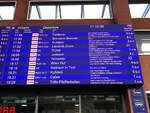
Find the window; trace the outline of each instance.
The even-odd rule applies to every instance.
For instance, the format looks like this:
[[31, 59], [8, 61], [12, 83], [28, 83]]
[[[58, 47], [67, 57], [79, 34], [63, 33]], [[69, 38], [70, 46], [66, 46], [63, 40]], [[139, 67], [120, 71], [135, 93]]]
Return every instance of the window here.
[[130, 12], [132, 18], [150, 18], [150, 3], [146, 3], [140, 4], [141, 3], [137, 4], [129, 4]]
[[110, 5], [105, 5], [107, 4], [103, 5], [84, 5], [84, 14], [85, 12], [84, 18], [88, 19], [89, 17], [89, 19], [92, 18], [110, 18], [110, 14], [109, 9], [110, 11], [109, 6]]
[[[0, 97], [0, 108], [2, 112], [2, 107], [7, 107], [8, 109], [12, 107], [14, 107], [15, 108], [15, 113], [123, 113], [122, 112], [121, 96], [119, 95], [88, 95], [70, 96], [66, 96], [62, 95], [64, 96], [27, 96], [23, 97], [19, 96], [4, 96]], [[10, 112], [13, 113], [14, 113], [14, 112]]]
[[146, 39], [148, 40], [142, 40], [141, 51], [146, 52], [150, 52], [150, 39]]
[[79, 96], [41, 96], [40, 98], [39, 96], [38, 107], [39, 105], [38, 112], [39, 113], [74, 113], [79, 112]]
[[36, 20], [53, 19], [92, 19], [107, 18], [111, 18], [111, 11], [109, 6], [108, 3], [102, 3], [94, 2], [86, 3], [74, 2], [68, 3], [70, 2], [60, 3], [56, 3], [50, 2], [46, 3], [40, 2], [31, 2], [30, 4], [28, 16], [28, 19], [32, 20]]
[[150, 31], [136, 31], [135, 33], [135, 37], [138, 50], [138, 53], [141, 55], [150, 55]]
[[81, 5], [62, 5], [60, 6], [61, 10], [62, 18], [65, 19], [80, 19]]
[[150, 106], [150, 91], [146, 91], [147, 96], [148, 100], [149, 108]]
[[0, 20], [13, 20], [15, 9], [15, 2], [11, 2], [7, 3], [3, 2], [0, 2]]
[[19, 96], [21, 97], [13, 96], [2, 96], [4, 97], [0, 97], [0, 108], [1, 106], [0, 110], [1, 109], [0, 111], [3, 111], [4, 113], [4, 108], [1, 107], [7, 107], [8, 112], [12, 112], [13, 113], [11, 108], [15, 108], [15, 113], [34, 113], [35, 107], [35, 99], [37, 98], [33, 97], [29, 97], [25, 96], [27, 97], [23, 97]]

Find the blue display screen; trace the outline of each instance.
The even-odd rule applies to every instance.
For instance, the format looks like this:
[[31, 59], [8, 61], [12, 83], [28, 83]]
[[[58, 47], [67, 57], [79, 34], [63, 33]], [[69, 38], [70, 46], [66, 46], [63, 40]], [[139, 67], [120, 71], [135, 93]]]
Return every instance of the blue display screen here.
[[86, 25], [64, 26], [1, 26], [0, 29], [0, 85], [40, 85], [77, 84], [119, 84], [130, 85], [143, 84], [143, 81], [139, 59], [136, 46], [136, 42], [134, 36], [132, 25], [127, 24], [121, 25], [115, 24], [113, 25]]

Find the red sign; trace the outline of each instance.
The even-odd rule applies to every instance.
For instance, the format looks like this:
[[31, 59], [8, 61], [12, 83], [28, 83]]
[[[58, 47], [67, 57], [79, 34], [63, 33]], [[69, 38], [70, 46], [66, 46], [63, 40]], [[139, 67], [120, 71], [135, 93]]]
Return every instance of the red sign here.
[[0, 106], [0, 113], [15, 113], [15, 107], [4, 107]]

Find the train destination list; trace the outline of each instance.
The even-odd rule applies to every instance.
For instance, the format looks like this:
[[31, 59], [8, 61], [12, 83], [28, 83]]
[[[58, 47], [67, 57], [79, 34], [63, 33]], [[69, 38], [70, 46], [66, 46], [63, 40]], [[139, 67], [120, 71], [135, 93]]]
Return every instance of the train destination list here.
[[141, 69], [136, 46], [136, 42], [134, 36], [132, 25], [127, 24], [119, 25], [86, 25], [64, 26], [1, 26], [0, 29], [0, 85], [46, 85], [69, 84], [126, 84], [143, 84], [143, 80], [141, 72]]

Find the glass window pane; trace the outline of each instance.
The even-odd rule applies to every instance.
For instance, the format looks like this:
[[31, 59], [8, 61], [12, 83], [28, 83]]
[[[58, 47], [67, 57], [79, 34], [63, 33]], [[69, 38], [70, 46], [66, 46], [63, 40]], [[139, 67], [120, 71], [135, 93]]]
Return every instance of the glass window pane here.
[[96, 95], [92, 96], [94, 95], [88, 96], [90, 95], [84, 95], [86, 96], [82, 96], [81, 102], [83, 103], [81, 103], [82, 107], [82, 113], [120, 113], [122, 112], [121, 109], [122, 111], [121, 107], [122, 109], [121, 103], [120, 96], [112, 96], [108, 95], [110, 96], [104, 95]]
[[129, 4], [130, 12], [132, 18], [142, 18], [142, 14], [143, 14], [147, 6], [147, 4]]
[[104, 13], [104, 17], [102, 18], [110, 18], [109, 5], [106, 5], [105, 12]]
[[[58, 4], [60, 5], [56, 4], [55, 5], [47, 4], [49, 5], [40, 3], [36, 4], [38, 3], [34, 4], [32, 1], [31, 7], [28, 18], [31, 19], [82, 19], [80, 18], [85, 19], [93, 19], [106, 18], [110, 18], [110, 14], [109, 5], [107, 4], [88, 4], [84, 3], [86, 4], [81, 3], [77, 4], [73, 4], [73, 3], [69, 5], [67, 4]], [[38, 13], [37, 9], [39, 9], [40, 15], [38, 15]], [[82, 4], [83, 6], [81, 9]], [[38, 7], [38, 8], [36, 7], [37, 5]], [[103, 7], [106, 6], [105, 8]]]
[[14, 16], [14, 10], [15, 10], [14, 6], [0, 6], [0, 20], [12, 20]]
[[150, 108], [150, 93], [147, 93], [148, 103]]
[[1, 106], [10, 108], [11, 107], [15, 107], [15, 113], [34, 113], [35, 107], [35, 97], [24, 97], [10, 96], [5, 97], [4, 95], [4, 97], [0, 97], [0, 104]]
[[146, 16], [146, 18], [150, 18], [150, 10], [149, 10]]
[[150, 54], [150, 32], [148, 31], [136, 31], [135, 33], [135, 37], [138, 50], [139, 55], [140, 54], [145, 54], [143, 55], [148, 54], [146, 55]]
[[38, 13], [36, 7], [37, 6], [32, 6], [31, 12], [30, 19], [39, 19]]
[[39, 104], [38, 113], [79, 113], [77, 112], [79, 109], [79, 97], [77, 96], [42, 96], [44, 97], [39, 97]]
[[150, 40], [148, 44], [147, 42], [142, 43], [142, 44], [141, 48], [142, 52], [150, 52]]
[[84, 5], [84, 13], [85, 15], [84, 16], [86, 19], [99, 18], [101, 17], [101, 13], [103, 8], [103, 5]]
[[62, 19], [80, 19], [81, 17], [81, 5], [61, 5], [61, 9]]
[[55, 19], [55, 14], [56, 6], [39, 6], [40, 8], [42, 19]]
[[107, 95], [79, 95], [73, 96], [75, 95], [69, 96], [46, 96], [35, 96], [37, 97], [31, 96], [1, 96], [0, 99], [0, 109], [3, 107], [9, 107], [7, 108], [14, 107], [15, 107], [15, 113], [122, 113], [122, 107], [120, 95], [109, 95], [105, 94]]

